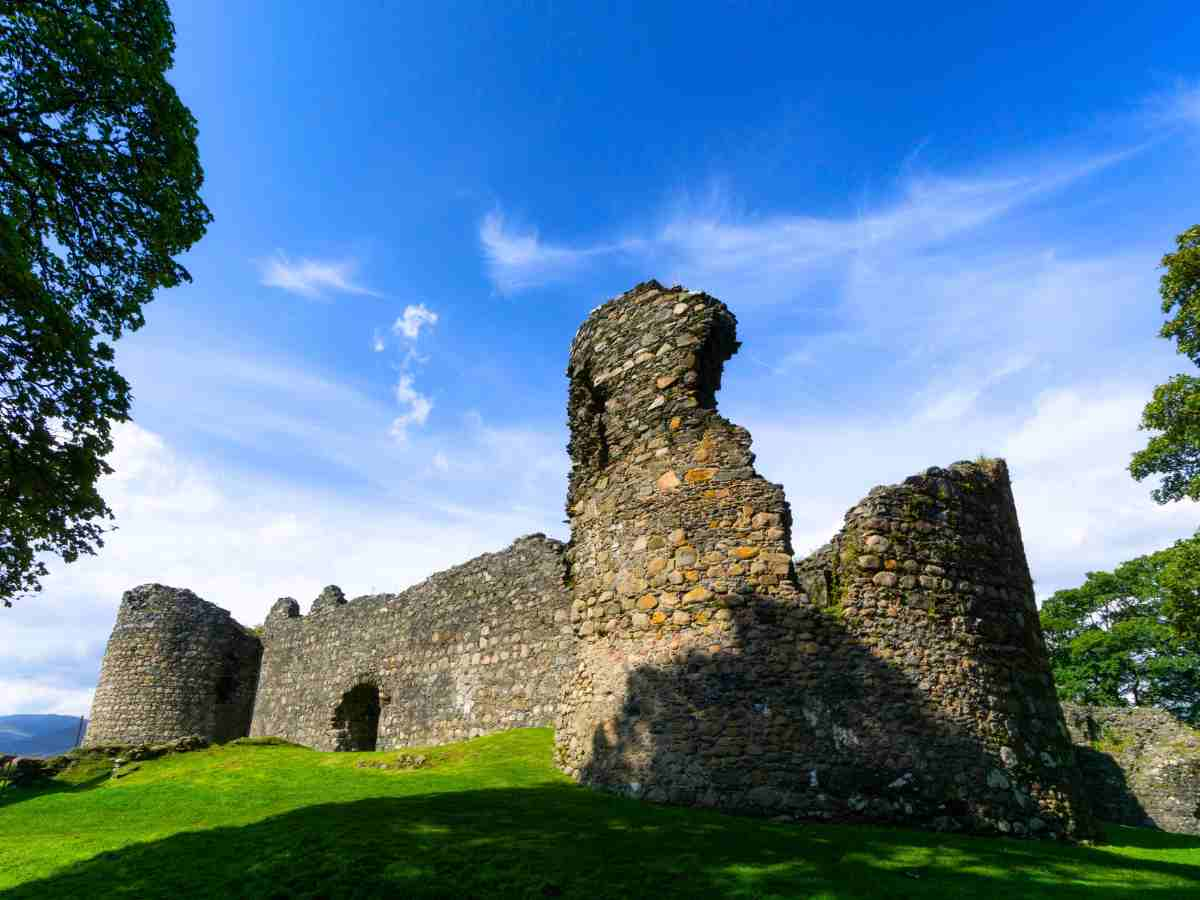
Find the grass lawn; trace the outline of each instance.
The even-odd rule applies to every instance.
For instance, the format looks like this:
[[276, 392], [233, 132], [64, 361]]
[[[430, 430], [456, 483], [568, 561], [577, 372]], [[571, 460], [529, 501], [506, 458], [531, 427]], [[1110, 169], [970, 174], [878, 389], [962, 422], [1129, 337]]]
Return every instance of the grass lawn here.
[[1200, 838], [1114, 826], [1106, 846], [1086, 847], [1010, 839], [984, 839], [875, 827], [779, 824], [704, 811], [657, 806], [596, 793], [573, 785], [551, 767], [551, 732], [532, 728], [425, 751], [427, 768], [407, 771], [356, 769], [355, 761], [396, 755], [320, 753], [290, 746], [227, 746], [137, 763], [137, 770], [113, 782], [105, 766], [74, 770], [42, 788], [0, 790], [0, 898], [367, 897], [835, 897], [1172, 898], [1200, 897]]

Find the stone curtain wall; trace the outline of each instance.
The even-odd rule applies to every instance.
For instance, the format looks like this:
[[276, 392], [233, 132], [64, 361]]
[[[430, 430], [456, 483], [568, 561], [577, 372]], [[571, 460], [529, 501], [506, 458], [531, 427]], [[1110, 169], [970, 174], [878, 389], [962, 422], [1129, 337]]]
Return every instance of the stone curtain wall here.
[[781, 489], [754, 472], [749, 433], [718, 416], [714, 402], [724, 362], [736, 351], [735, 319], [722, 303], [706, 295], [648, 282], [594, 310], [573, 342], [568, 370], [571, 473], [567, 508], [571, 523], [572, 625], [578, 641], [576, 670], [564, 685], [556, 739], [556, 763], [582, 782], [648, 799], [769, 814], [845, 820], [888, 820], [951, 829], [1088, 836], [1095, 829], [1070, 774], [1072, 754], [1051, 682], [1006, 473], [1001, 462], [933, 470], [896, 488], [877, 489], [847, 516], [847, 528], [804, 569], [813, 597], [804, 594], [791, 563], [790, 512]]
[[261, 642], [233, 620], [228, 612], [187, 591], [149, 583], [125, 592], [104, 657], [84, 745], [157, 743], [197, 734], [211, 741], [224, 741], [248, 734], [261, 655]]
[[336, 587], [324, 590], [308, 616], [300, 616], [298, 604], [288, 597], [276, 603], [264, 626], [264, 656], [251, 735], [279, 736], [322, 750], [361, 748], [365, 715], [354, 712], [378, 698], [378, 749], [457, 741], [510, 728], [551, 724], [562, 679], [573, 665], [574, 645], [567, 619], [568, 605], [562, 544], [537, 534], [519, 539], [504, 552], [487, 554], [434, 576], [402, 593], [362, 597], [347, 603]]
[[1200, 835], [1200, 733], [1161, 709], [1094, 707], [1066, 704], [1062, 705], [1076, 748], [1079, 768], [1098, 816], [1107, 821], [1127, 825], [1159, 828], [1167, 831]]

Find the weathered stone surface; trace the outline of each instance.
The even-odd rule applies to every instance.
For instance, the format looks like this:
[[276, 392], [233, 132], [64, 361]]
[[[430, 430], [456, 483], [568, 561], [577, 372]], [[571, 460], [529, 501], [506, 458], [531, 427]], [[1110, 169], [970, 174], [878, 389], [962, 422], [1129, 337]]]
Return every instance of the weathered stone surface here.
[[[738, 348], [735, 317], [714, 297], [648, 282], [598, 308], [581, 327], [572, 345], [568, 370], [571, 473], [566, 504], [573, 534], [569, 548], [536, 535], [437, 575], [402, 593], [346, 600], [335, 586], [324, 590], [306, 617], [292, 598], [276, 600], [263, 626], [263, 651], [222, 611], [187, 593], [150, 585], [124, 604], [106, 659], [90, 741], [141, 742], [195, 732], [220, 740], [245, 727], [258, 673], [251, 732], [327, 749], [383, 749], [458, 740], [508, 728], [556, 723], [556, 764], [584, 783], [648, 799], [796, 818], [897, 822], [935, 828], [1023, 835], [1088, 837], [1095, 831], [1049, 671], [1006, 467], [997, 459], [931, 469], [898, 485], [876, 488], [847, 514], [845, 527], [825, 548], [793, 566], [790, 510], [781, 488], [755, 473], [750, 435], [715, 411], [722, 367]], [[236, 705], [216, 703], [217, 683], [232, 661]]]
[[1076, 760], [1098, 817], [1119, 824], [1156, 828], [1174, 832], [1200, 835], [1200, 730], [1193, 729], [1162, 710], [1145, 707], [1121, 708], [1062, 704], [1067, 724], [1076, 745]]
[[551, 724], [562, 679], [572, 666], [574, 650], [561, 544], [537, 534], [521, 538], [505, 551], [483, 555], [399, 593], [360, 597], [346, 603], [328, 602], [342, 592], [326, 587], [308, 616], [299, 616], [293, 602], [278, 601], [263, 629], [264, 652], [251, 736], [278, 736], [317, 749], [388, 749], [461, 740], [509, 728]]
[[105, 654], [83, 745], [160, 743], [194, 735], [213, 741], [226, 741], [246, 734], [250, 724], [262, 648], [259, 639], [235, 622], [229, 613], [188, 591], [149, 583], [125, 592]]
[[[715, 399], [724, 362], [737, 350], [734, 316], [715, 298], [649, 282], [601, 306], [585, 322], [573, 342], [568, 369], [571, 472], [567, 508], [573, 532], [568, 552], [576, 607], [594, 609], [621, 573], [648, 572], [657, 553], [639, 536], [667, 534], [677, 550], [658, 577], [685, 592], [673, 611], [662, 600], [653, 615], [618, 608], [602, 630], [576, 619], [577, 666], [563, 686], [556, 738], [556, 763], [583, 783], [653, 800], [822, 819], [879, 820], [1013, 834], [1091, 835], [1094, 825], [1069, 763], [1073, 755], [1051, 681], [1006, 471], [1001, 461], [930, 470], [900, 486], [876, 489], [847, 515], [847, 528], [796, 573], [791, 565], [790, 510], [781, 489], [754, 472], [749, 433], [717, 415]], [[653, 372], [628, 363], [644, 345], [661, 347]], [[912, 571], [914, 582], [901, 587], [897, 573]], [[655, 380], [665, 372], [681, 376], [665, 386]], [[917, 574], [931, 582], [916, 589]]]
[[368, 768], [386, 770], [392, 769], [397, 770], [425, 768], [428, 761], [427, 756], [421, 755], [400, 754], [391, 760], [376, 760], [369, 758], [358, 761], [355, 765], [356, 768]]
[[344, 605], [347, 601], [340, 587], [333, 584], [323, 589], [314, 601], [310, 610], [310, 615], [320, 613]]
[[35, 782], [39, 779], [52, 777], [70, 768], [80, 760], [107, 757], [113, 761], [112, 778], [124, 777], [121, 768], [129, 763], [159, 758], [164, 755], [189, 752], [206, 748], [211, 744], [207, 739], [197, 735], [191, 735], [161, 743], [136, 745], [116, 744], [94, 744], [59, 755], [46, 758], [22, 757], [0, 754], [0, 780], [16, 784]]

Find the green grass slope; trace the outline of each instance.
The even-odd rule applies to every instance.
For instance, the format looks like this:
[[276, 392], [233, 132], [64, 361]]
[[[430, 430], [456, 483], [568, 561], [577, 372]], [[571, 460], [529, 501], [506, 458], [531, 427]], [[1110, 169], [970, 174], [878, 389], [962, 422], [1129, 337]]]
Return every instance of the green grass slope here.
[[773, 823], [696, 810], [656, 806], [592, 792], [572, 784], [551, 767], [551, 732], [522, 730], [429, 750], [427, 768], [398, 771], [354, 768], [361, 758], [388, 759], [396, 754], [325, 754], [290, 746], [231, 745], [144, 762], [120, 780], [109, 779], [107, 765], [79, 766], [45, 787], [0, 790], [0, 898], [210, 897], [656, 897], [930, 897], [1179, 898], [1200, 895], [1200, 838], [1114, 827], [1107, 847], [1085, 847], [1019, 840], [973, 838], [882, 828]]

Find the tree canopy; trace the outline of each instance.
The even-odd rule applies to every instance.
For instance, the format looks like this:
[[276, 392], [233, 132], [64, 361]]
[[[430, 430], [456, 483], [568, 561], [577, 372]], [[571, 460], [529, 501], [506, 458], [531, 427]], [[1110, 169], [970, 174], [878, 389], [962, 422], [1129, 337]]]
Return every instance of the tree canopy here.
[[[1181, 373], [1156, 388], [1142, 415], [1141, 428], [1153, 433], [1146, 447], [1134, 454], [1129, 469], [1138, 482], [1150, 476], [1161, 476], [1161, 483], [1151, 493], [1159, 504], [1184, 499], [1200, 500], [1200, 379]], [[1169, 316], [1159, 332], [1162, 337], [1175, 340], [1178, 351], [1200, 367], [1200, 224], [1176, 236], [1176, 252], [1166, 254], [1161, 261], [1165, 271], [1160, 280], [1163, 313]]]
[[165, 0], [0, 0], [0, 598], [7, 606], [15, 596], [39, 589], [47, 552], [69, 561], [99, 548], [111, 511], [97, 490], [97, 479], [111, 471], [104, 457], [112, 450], [111, 423], [129, 418], [130, 388], [114, 366], [113, 340], [144, 325], [143, 308], [157, 290], [191, 279], [176, 258], [202, 236], [212, 216], [198, 194], [203, 180], [196, 144], [196, 122], [165, 77], [173, 62], [174, 30]]
[[1200, 536], [1194, 536], [1164, 550], [1123, 563], [1110, 572], [1090, 572], [1082, 586], [1056, 592], [1043, 606], [1040, 614], [1058, 692], [1063, 699], [1102, 705], [1143, 705], [1160, 707], [1193, 724], [1200, 724], [1200, 641], [1173, 628], [1171, 618], [1181, 592], [1191, 598], [1200, 588]]

